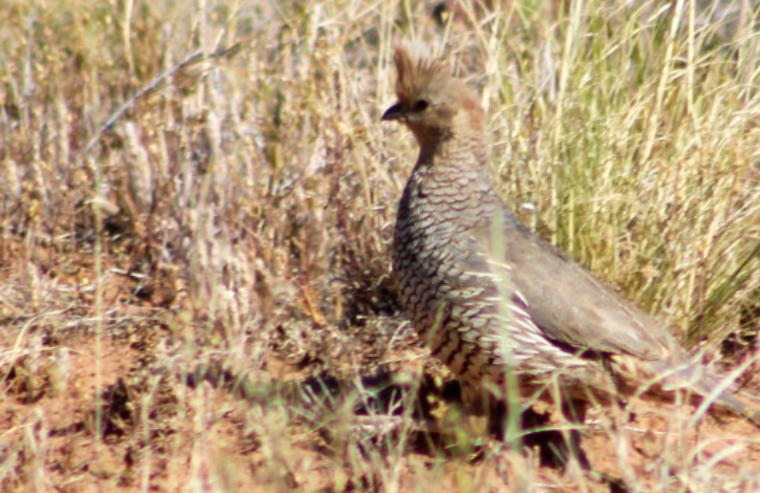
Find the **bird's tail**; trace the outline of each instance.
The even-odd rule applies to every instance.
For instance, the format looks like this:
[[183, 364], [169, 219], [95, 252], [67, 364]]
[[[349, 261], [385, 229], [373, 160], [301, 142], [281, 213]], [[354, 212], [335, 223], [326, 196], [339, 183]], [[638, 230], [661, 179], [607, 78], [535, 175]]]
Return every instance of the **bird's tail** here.
[[700, 364], [692, 362], [683, 364], [676, 367], [665, 362], [654, 362], [653, 365], [657, 371], [664, 375], [668, 375], [664, 380], [663, 388], [667, 390], [683, 389], [698, 395], [701, 401], [696, 414], [696, 419], [704, 413], [711, 404], [722, 409], [749, 420], [755, 427], [760, 428], [760, 398], [752, 395], [737, 388], [736, 380], [749, 366], [755, 360], [747, 362], [728, 375], [720, 377], [716, 375]]

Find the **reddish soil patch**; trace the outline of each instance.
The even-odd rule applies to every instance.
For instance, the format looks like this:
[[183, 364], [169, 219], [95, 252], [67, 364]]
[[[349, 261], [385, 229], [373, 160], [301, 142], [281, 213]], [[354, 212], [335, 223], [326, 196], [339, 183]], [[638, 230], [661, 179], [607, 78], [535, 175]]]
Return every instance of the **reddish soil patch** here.
[[[601, 410], [583, 434], [583, 446], [592, 467], [579, 475], [571, 469], [564, 472], [542, 464], [537, 448], [518, 453], [489, 440], [484, 447], [467, 451], [420, 449], [411, 435], [387, 445], [360, 437], [351, 444], [352, 434], [319, 429], [287, 414], [278, 402], [249, 404], [224, 389], [205, 385], [189, 388], [177, 379], [159, 375], [141, 381], [153, 389], [141, 389], [130, 376], [144, 359], [145, 348], [128, 339], [103, 338], [100, 360], [100, 387], [104, 388], [103, 440], [95, 439], [95, 391], [97, 387], [95, 337], [87, 331], [37, 355], [36, 363], [3, 367], [5, 399], [0, 403], [0, 429], [2, 433], [2, 462], [7, 471], [3, 491], [38, 489], [72, 492], [109, 491], [176, 491], [189, 489], [205, 491], [347, 491], [380, 490], [417, 491], [422, 487], [448, 491], [524, 491], [528, 487], [549, 491], [625, 491], [666, 489], [676, 491], [760, 491], [760, 431], [736, 417], [706, 417], [696, 429], [684, 429], [692, 408], [635, 402], [635, 417], [620, 429], [613, 429], [613, 410]], [[26, 372], [44, 379], [37, 399], [26, 399], [29, 388], [19, 384]], [[396, 365], [398, 370], [425, 360], [421, 350], [406, 348], [397, 353], [408, 363]], [[3, 335], [3, 347], [13, 347], [18, 333]], [[287, 366], [279, 365], [278, 373], [288, 375]], [[438, 372], [435, 363], [427, 371]]]

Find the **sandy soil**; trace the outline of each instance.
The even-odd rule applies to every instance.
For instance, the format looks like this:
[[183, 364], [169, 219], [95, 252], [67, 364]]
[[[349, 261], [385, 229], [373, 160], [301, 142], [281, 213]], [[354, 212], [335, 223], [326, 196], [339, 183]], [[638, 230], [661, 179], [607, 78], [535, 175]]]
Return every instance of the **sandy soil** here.
[[[725, 491], [760, 491], [760, 431], [738, 418], [709, 416], [693, 429], [685, 427], [691, 408], [637, 401], [633, 418], [621, 430], [612, 429], [613, 413], [608, 408], [594, 412], [581, 442], [591, 467], [585, 472], [555, 467], [540, 458], [550, 444], [534, 440], [521, 454], [492, 440], [462, 453], [418, 444], [425, 441], [411, 434], [401, 446], [397, 434], [391, 447], [369, 447], [362, 458], [352, 457], [360, 448], [348, 446], [338, 433], [322, 433], [305, 422], [286, 418], [276, 405], [251, 404], [227, 390], [207, 384], [190, 386], [156, 369], [168, 366], [146, 356], [152, 349], [138, 330], [138, 337], [103, 337], [99, 370], [93, 333], [88, 331], [51, 344], [47, 355], [3, 366], [3, 400], [0, 404], [1, 459], [5, 474], [3, 491], [309, 491], [345, 491], [372, 490], [419, 491], [422, 484], [443, 491]], [[98, 370], [104, 394], [103, 440], [95, 439], [95, 392], [98, 385]], [[17, 341], [35, 340], [35, 333], [5, 332], [0, 347], [13, 348]], [[424, 352], [412, 345], [399, 351], [397, 360], [424, 361]], [[288, 374], [287, 365], [270, 364], [281, 379]], [[428, 375], [438, 372], [438, 366], [431, 362]], [[134, 375], [148, 368], [147, 374], [138, 378]], [[256, 423], [267, 423], [264, 433]]]

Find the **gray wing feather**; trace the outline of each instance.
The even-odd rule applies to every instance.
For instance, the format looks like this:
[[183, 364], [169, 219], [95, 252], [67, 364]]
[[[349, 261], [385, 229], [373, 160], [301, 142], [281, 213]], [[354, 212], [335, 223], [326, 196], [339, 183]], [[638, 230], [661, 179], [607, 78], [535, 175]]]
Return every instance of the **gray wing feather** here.
[[495, 221], [501, 228], [491, 226], [478, 231], [473, 239], [479, 243], [481, 250], [485, 241], [490, 256], [498, 258], [510, 267], [505, 271], [510, 285], [526, 301], [528, 314], [548, 337], [576, 348], [616, 354], [626, 354], [649, 360], [671, 358], [680, 352], [679, 347], [664, 325], [652, 318], [597, 280], [587, 271], [524, 227], [512, 213], [505, 209], [502, 221]]

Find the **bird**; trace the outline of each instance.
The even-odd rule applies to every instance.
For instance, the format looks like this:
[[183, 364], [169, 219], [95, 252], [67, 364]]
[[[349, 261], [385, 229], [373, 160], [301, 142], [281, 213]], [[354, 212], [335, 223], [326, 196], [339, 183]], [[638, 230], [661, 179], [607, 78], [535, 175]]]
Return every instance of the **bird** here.
[[382, 114], [381, 121], [401, 123], [411, 131], [419, 147], [419, 155], [399, 201], [392, 244], [392, 268], [400, 304], [421, 339], [459, 380], [464, 404], [472, 413], [482, 413], [487, 399], [504, 399], [507, 392], [556, 400], [570, 420], [583, 422], [589, 404], [621, 402], [637, 393], [642, 386], [658, 395], [673, 396], [679, 388], [696, 398], [740, 416], [760, 427], [759, 402], [733, 388], [690, 356], [662, 322], [645, 313], [562, 252], [527, 228], [499, 196], [488, 162], [488, 132], [486, 114], [475, 91], [462, 79], [454, 76], [447, 62], [433, 55], [425, 44], [401, 43], [394, 48], [396, 102]]

